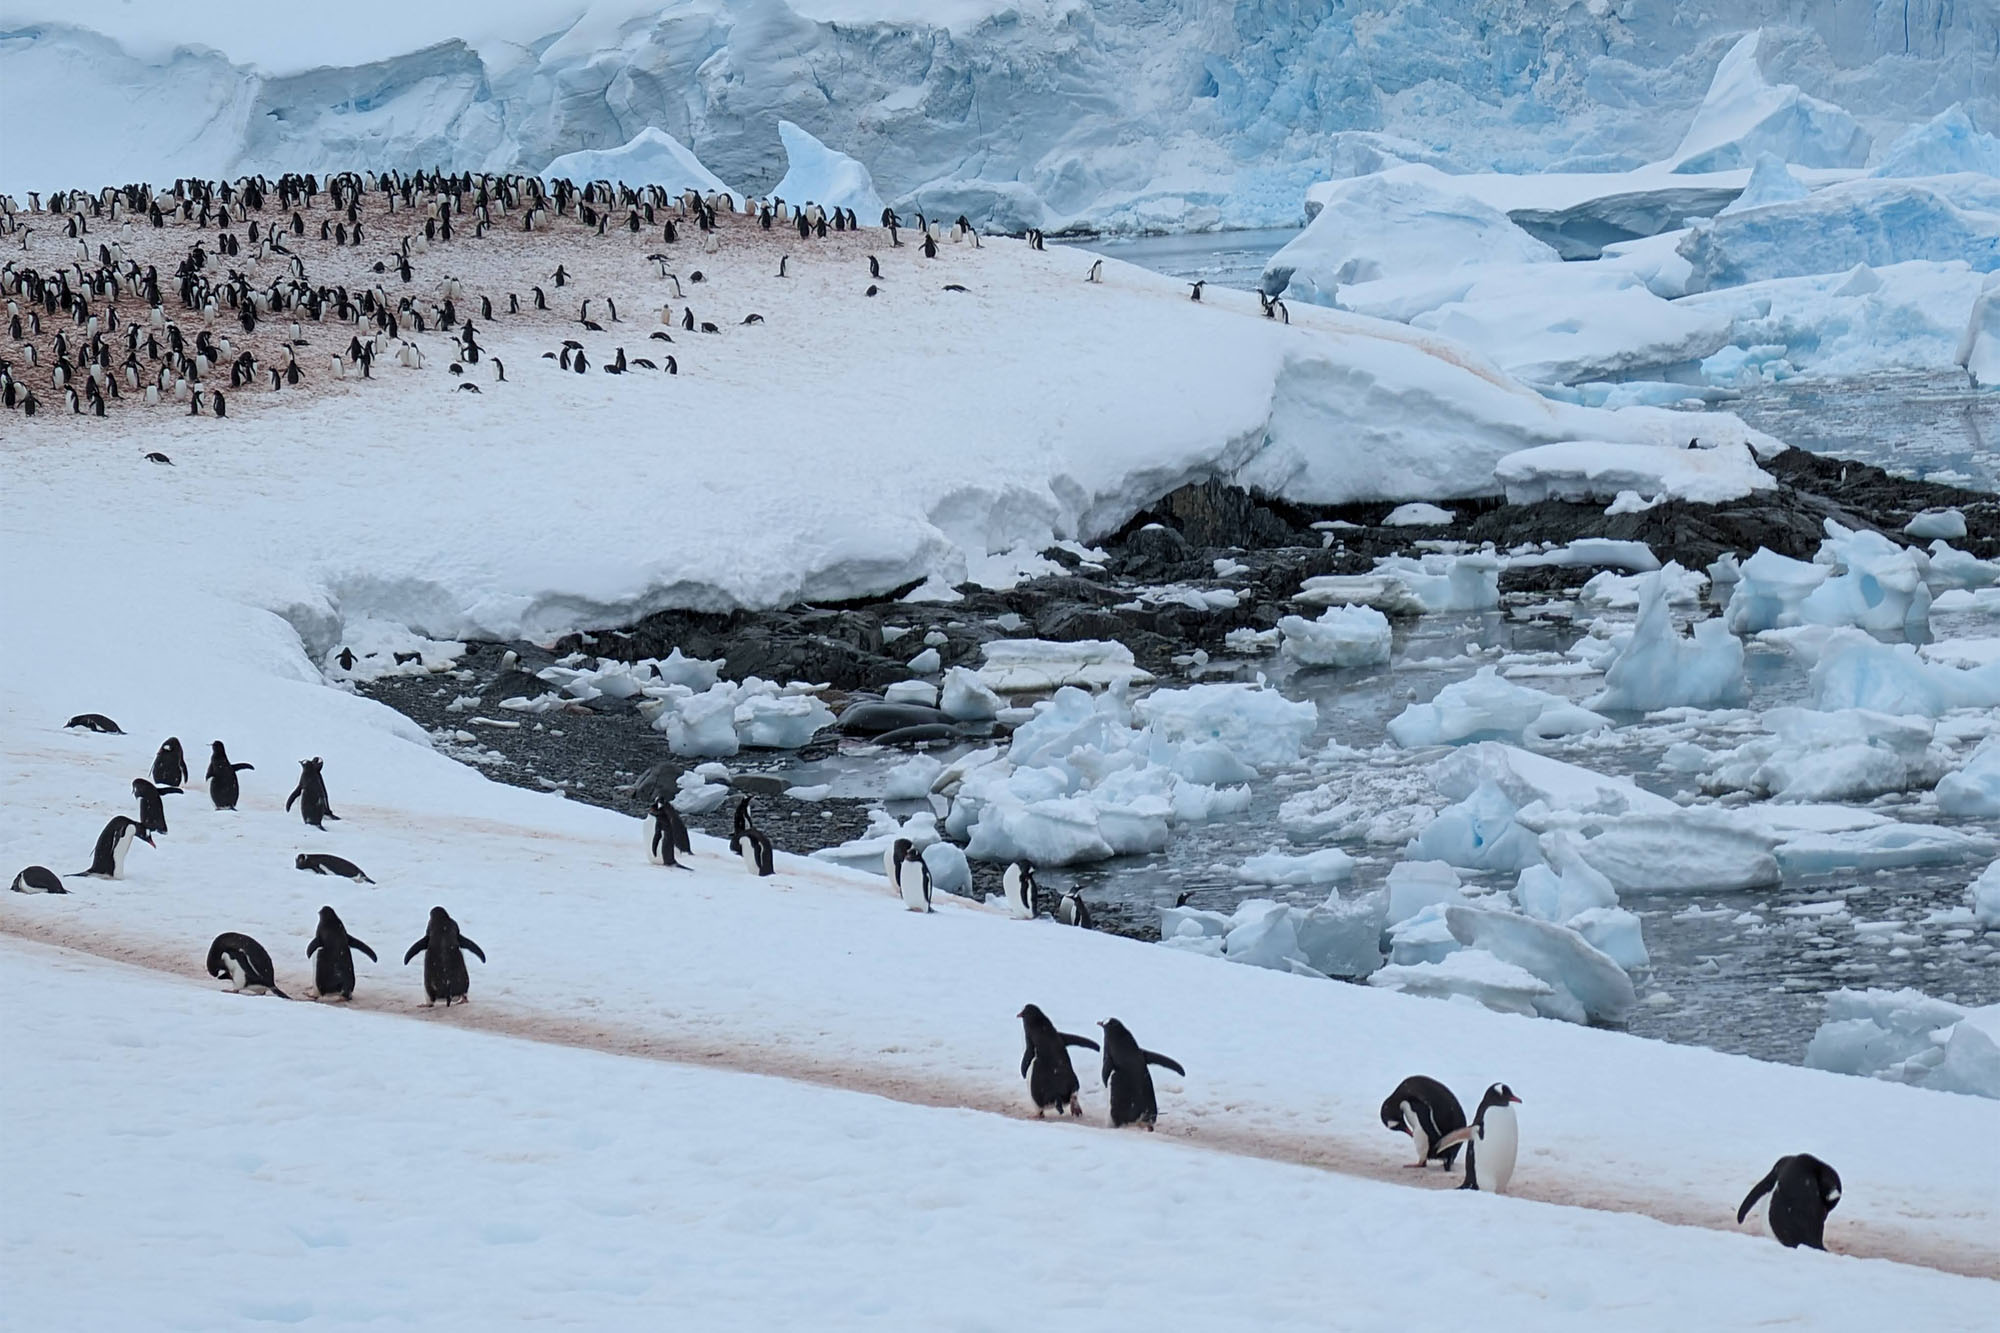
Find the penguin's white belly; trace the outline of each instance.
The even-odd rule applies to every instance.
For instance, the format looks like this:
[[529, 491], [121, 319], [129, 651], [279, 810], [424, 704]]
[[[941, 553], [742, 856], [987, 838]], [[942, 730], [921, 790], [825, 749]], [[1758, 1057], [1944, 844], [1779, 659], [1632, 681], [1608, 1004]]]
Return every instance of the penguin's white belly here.
[[927, 912], [931, 908], [924, 894], [923, 875], [920, 863], [906, 861], [899, 882], [900, 894], [910, 911]]
[[1417, 1165], [1425, 1165], [1429, 1160], [1431, 1148], [1430, 1142], [1421, 1118], [1415, 1112], [1408, 1102], [1404, 1101], [1401, 1105], [1403, 1122], [1413, 1142]]
[[247, 972], [239, 961], [233, 954], [224, 954], [222, 960], [225, 968], [229, 975], [234, 990], [242, 991], [248, 982], [248, 976]]
[[128, 830], [115, 840], [112, 849], [113, 868], [111, 878], [122, 878], [126, 857], [135, 836]]
[[643, 828], [648, 849], [649, 860], [654, 864], [663, 864], [663, 859], [659, 852], [658, 840], [657, 821], [649, 814], [643, 818]]
[[894, 847], [884, 851], [884, 861], [885, 875], [892, 883], [900, 888], [894, 856]]
[[1481, 1188], [1496, 1193], [1505, 1193], [1511, 1181], [1518, 1155], [1518, 1129], [1516, 1116], [1512, 1108], [1495, 1106], [1488, 1109], [1485, 1116], [1485, 1129], [1480, 1141], [1476, 1167]]

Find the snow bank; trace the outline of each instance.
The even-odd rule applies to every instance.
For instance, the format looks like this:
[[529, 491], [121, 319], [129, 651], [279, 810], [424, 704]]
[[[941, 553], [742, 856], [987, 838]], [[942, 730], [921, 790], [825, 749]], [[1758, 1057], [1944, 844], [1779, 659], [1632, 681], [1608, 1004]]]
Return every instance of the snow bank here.
[[1740, 445], [1720, 444], [1703, 448], [1567, 442], [1530, 448], [1501, 458], [1494, 469], [1510, 503], [1526, 504], [1554, 498], [1576, 502], [1608, 502], [1627, 490], [1648, 497], [1667, 497], [1714, 505], [1776, 488], [1776, 480], [1758, 466], [1750, 450]]
[[1757, 61], [1762, 29], [1745, 34], [1720, 62], [1708, 92], [1673, 157], [1675, 171], [1700, 172], [1750, 165], [1760, 154], [1772, 154], [1787, 162], [1830, 167], [1859, 166], [1866, 160], [1871, 139], [1850, 114], [1838, 106], [1803, 93], [1796, 85], [1767, 83]]
[[850, 156], [832, 149], [791, 121], [780, 119], [778, 129], [788, 168], [770, 194], [796, 207], [812, 202], [828, 210], [838, 207], [852, 209], [863, 226], [876, 227], [886, 206], [876, 191], [867, 168]]
[[618, 148], [605, 150], [586, 149], [563, 154], [548, 162], [540, 174], [544, 180], [566, 179], [581, 184], [599, 180], [635, 187], [657, 185], [675, 194], [691, 188], [704, 195], [728, 195], [740, 209], [745, 197], [729, 188], [674, 136], [654, 126], [647, 126]]

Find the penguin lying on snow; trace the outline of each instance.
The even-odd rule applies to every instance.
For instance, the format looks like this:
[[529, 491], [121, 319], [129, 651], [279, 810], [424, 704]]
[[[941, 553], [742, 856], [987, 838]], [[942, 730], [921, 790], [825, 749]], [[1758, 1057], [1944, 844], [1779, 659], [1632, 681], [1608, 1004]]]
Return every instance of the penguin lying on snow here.
[[45, 867], [32, 864], [19, 872], [10, 885], [12, 891], [22, 893], [64, 894], [68, 892], [57, 875]]
[[116, 722], [102, 714], [86, 713], [74, 716], [65, 724], [65, 729], [74, 729], [78, 728], [104, 734], [125, 734]]
[[310, 760], [300, 761], [302, 770], [298, 784], [285, 802], [285, 810], [289, 812], [295, 802], [299, 803], [304, 822], [316, 828], [323, 828], [323, 819], [340, 819], [332, 812], [322, 774], [323, 760], [317, 756]]
[[1111, 1125], [1115, 1128], [1142, 1122], [1150, 1132], [1154, 1127], [1158, 1111], [1156, 1095], [1148, 1066], [1159, 1065], [1185, 1077], [1185, 1070], [1178, 1062], [1166, 1056], [1142, 1049], [1122, 1022], [1114, 1018], [1099, 1023], [1104, 1032], [1102, 1081], [1111, 1091]]
[[473, 940], [461, 934], [457, 924], [441, 906], [433, 906], [425, 936], [414, 943], [405, 954], [405, 966], [420, 952], [425, 953], [424, 983], [430, 1006], [443, 998], [448, 1009], [455, 1000], [463, 1002], [469, 994], [469, 976], [463, 955], [463, 950], [471, 950], [484, 964], [487, 960], [482, 949]]
[[232, 991], [259, 994], [268, 992], [285, 999], [291, 998], [276, 984], [272, 960], [262, 945], [247, 935], [235, 932], [226, 932], [215, 937], [207, 957], [207, 970], [211, 976], [230, 981]]
[[1824, 1250], [1824, 1222], [1841, 1198], [1842, 1188], [1838, 1173], [1829, 1165], [1808, 1153], [1780, 1157], [1768, 1174], [1753, 1187], [1740, 1205], [1736, 1220], [1741, 1224], [1757, 1201], [1768, 1192], [1771, 1196], [1767, 1219], [1773, 1236], [1788, 1249], [1803, 1246]]
[[691, 855], [690, 837], [685, 822], [665, 795], [656, 798], [644, 821], [644, 829], [648, 846], [649, 859], [655, 864], [681, 868], [675, 853]]
[[1086, 1037], [1061, 1033], [1037, 1006], [1028, 1003], [1017, 1015], [1023, 1022], [1026, 1045], [1021, 1065], [1021, 1075], [1029, 1081], [1029, 1089], [1040, 1119], [1051, 1106], [1061, 1114], [1066, 1104], [1072, 1117], [1081, 1117], [1080, 1082], [1068, 1054], [1068, 1046], [1100, 1050], [1098, 1043]]
[[353, 951], [358, 950], [374, 961], [380, 961], [370, 946], [349, 934], [332, 907], [322, 905], [314, 939], [305, 950], [308, 958], [318, 955], [315, 976], [315, 993], [318, 998], [351, 999], [355, 983]]
[[[1444, 1135], [1433, 1147], [1433, 1152], [1461, 1143], [1468, 1144], [1465, 1177], [1460, 1188], [1505, 1193], [1515, 1167], [1518, 1153], [1518, 1125], [1512, 1106], [1522, 1102], [1505, 1083], [1495, 1083], [1488, 1088], [1470, 1125]], [[1481, 1183], [1478, 1172], [1482, 1164], [1487, 1172], [1486, 1183]]]
[[134, 779], [132, 785], [133, 794], [139, 801], [140, 813], [139, 822], [144, 832], [164, 834], [169, 831], [165, 817], [162, 796], [166, 794], [182, 794], [178, 786], [157, 786], [143, 779]]
[[150, 846], [155, 846], [151, 835], [136, 821], [122, 815], [111, 818], [100, 834], [95, 845], [92, 864], [88, 869], [76, 873], [83, 876], [114, 879], [123, 878], [125, 858], [134, 839], [142, 840]]
[[1453, 1167], [1460, 1147], [1440, 1148], [1440, 1141], [1447, 1135], [1466, 1127], [1467, 1121], [1461, 1105], [1450, 1089], [1435, 1079], [1419, 1075], [1404, 1079], [1382, 1104], [1380, 1115], [1383, 1125], [1394, 1132], [1406, 1133], [1412, 1138], [1416, 1161], [1405, 1164], [1419, 1169], [1433, 1161], [1441, 1161], [1447, 1169]]
[[212, 803], [216, 810], [235, 810], [240, 794], [240, 783], [236, 775], [240, 771], [253, 770], [253, 765], [246, 763], [231, 763], [223, 742], [215, 740], [212, 744], [212, 756], [206, 772]]
[[325, 875], [330, 874], [347, 878], [363, 884], [374, 884], [373, 880], [355, 864], [341, 857], [331, 854], [301, 853], [296, 856], [295, 869]]

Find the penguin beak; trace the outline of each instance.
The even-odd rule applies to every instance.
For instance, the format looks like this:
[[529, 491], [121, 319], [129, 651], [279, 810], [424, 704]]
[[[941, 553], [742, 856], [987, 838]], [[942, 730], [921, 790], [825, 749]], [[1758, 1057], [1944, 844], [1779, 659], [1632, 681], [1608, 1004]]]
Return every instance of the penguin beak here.
[[1522, 1100], [1518, 1096], [1510, 1094], [1508, 1100], [1512, 1104], [1521, 1104]]
[[138, 835], [147, 845], [156, 847], [153, 837], [148, 833], [142, 830]]

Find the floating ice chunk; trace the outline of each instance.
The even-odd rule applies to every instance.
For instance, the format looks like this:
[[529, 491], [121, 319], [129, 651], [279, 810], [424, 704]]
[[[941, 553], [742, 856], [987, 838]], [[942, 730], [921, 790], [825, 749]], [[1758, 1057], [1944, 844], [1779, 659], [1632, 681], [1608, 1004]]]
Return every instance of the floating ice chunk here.
[[1827, 537], [1814, 562], [1831, 566], [1838, 572], [1807, 594], [1798, 610], [1805, 623], [1854, 626], [1878, 634], [1895, 634], [1915, 643], [1927, 638], [1930, 592], [1925, 580], [1925, 558], [1872, 530], [1851, 531], [1830, 518], [1823, 521]]
[[1759, 466], [1748, 448], [1740, 443], [1720, 443], [1705, 448], [1679, 448], [1661, 445], [1568, 441], [1531, 447], [1502, 456], [1494, 470], [1510, 504], [1528, 504], [1551, 499], [1604, 504], [1626, 490], [1706, 504], [1719, 504], [1777, 488], [1776, 480]]
[[1384, 966], [1367, 979], [1370, 985], [1435, 999], [1464, 995], [1492, 1010], [1532, 1017], [1540, 1012], [1538, 1006], [1552, 998], [1554, 988], [1524, 969], [1482, 950], [1460, 949], [1438, 961]]
[[1963, 513], [1954, 507], [1923, 510], [1906, 523], [1903, 530], [1907, 536], [1920, 540], [1942, 539], [1947, 540], [1958, 540], [1966, 537], [1967, 527]]
[[1668, 605], [1668, 588], [1684, 571], [1671, 562], [1662, 572], [1644, 576], [1637, 619], [1631, 633], [1614, 638], [1612, 658], [1605, 668], [1605, 689], [1589, 701], [1591, 708], [1648, 712], [1674, 707], [1712, 708], [1734, 706], [1747, 697], [1743, 646], [1720, 619], [1707, 619], [1692, 626], [1692, 637], [1682, 637], [1676, 629]]
[[1328, 608], [1316, 621], [1297, 616], [1285, 616], [1277, 623], [1282, 639], [1282, 654], [1288, 659], [1309, 667], [1355, 667], [1386, 663], [1391, 657], [1391, 631], [1387, 617], [1373, 607], [1348, 605]]
[[1828, 711], [1790, 707], [1768, 710], [1759, 721], [1773, 735], [1755, 738], [1712, 758], [1700, 784], [1710, 792], [1741, 791], [1786, 802], [1860, 801], [1885, 793], [1932, 785], [1938, 778], [1942, 762], [1933, 748], [1934, 724], [1920, 716], [1895, 716], [1859, 709]]
[[1482, 668], [1471, 678], [1445, 686], [1429, 703], [1409, 705], [1387, 728], [1390, 738], [1404, 748], [1495, 740], [1549, 739], [1609, 728], [1610, 720], [1556, 696], [1502, 679], [1491, 666]]
[[984, 665], [978, 673], [979, 682], [997, 694], [1050, 692], [1068, 684], [1096, 689], [1119, 683], [1147, 683], [1153, 678], [1135, 665], [1130, 649], [1114, 641], [1088, 640], [1065, 642], [1031, 639], [991, 640], [982, 646]]
[[944, 769], [944, 764], [939, 758], [926, 754], [916, 754], [890, 770], [886, 778], [885, 797], [890, 800], [922, 799], [929, 796], [937, 779]]
[[939, 840], [923, 850], [922, 858], [932, 877], [935, 891], [962, 895], [969, 893], [972, 883], [970, 868], [964, 851], [952, 843]]
[[1990, 736], [1980, 742], [1962, 767], [1938, 780], [1936, 788], [1938, 807], [1942, 814], [1963, 817], [1992, 817], [2000, 814], [2000, 736]]
[[1447, 807], [1408, 844], [1405, 855], [1413, 859], [1442, 861], [1466, 869], [1499, 872], [1519, 871], [1542, 860], [1534, 833], [1514, 820], [1517, 807], [1494, 782], [1484, 782], [1463, 799]]
[[1416, 558], [1398, 556], [1379, 559], [1372, 574], [1318, 576], [1306, 579], [1294, 601], [1312, 606], [1365, 605], [1393, 614], [1445, 613], [1491, 610], [1499, 605], [1498, 579], [1505, 562], [1489, 554], [1448, 555], [1432, 553]]
[[1644, 813], [1613, 818], [1591, 817], [1577, 825], [1579, 857], [1606, 878], [1620, 894], [1637, 891], [1721, 892], [1778, 883], [1783, 878], [1774, 851], [1778, 839], [1763, 830], [1744, 826], [1717, 812], [1675, 808], [1672, 814]]
[[1811, 875], [1954, 863], [1992, 852], [1994, 844], [1990, 839], [1931, 824], [1895, 823], [1873, 828], [1801, 835], [1788, 840], [1775, 849], [1779, 865], [1786, 874]]
[[831, 149], [791, 121], [780, 119], [777, 127], [787, 163], [786, 173], [770, 193], [795, 205], [815, 203], [828, 210], [838, 207], [851, 208], [865, 227], [877, 225], [886, 205], [875, 189], [868, 169], [849, 155]]
[[977, 673], [963, 667], [952, 667], [944, 675], [940, 707], [949, 716], [960, 721], [987, 721], [997, 716], [1006, 702], [982, 681]]
[[1483, 949], [1504, 961], [1522, 968], [1550, 986], [1553, 994], [1539, 999], [1536, 1008], [1545, 1016], [1577, 1021], [1620, 1022], [1638, 1002], [1630, 979], [1620, 966], [1570, 928], [1518, 915], [1466, 906], [1446, 908], [1446, 923], [1455, 937], [1470, 949]]
[[1629, 973], [1650, 966], [1650, 958], [1644, 943], [1642, 923], [1637, 915], [1621, 907], [1605, 906], [1585, 910], [1567, 921], [1567, 926]]
[[2000, 861], [1989, 865], [1968, 888], [1967, 899], [1975, 919], [1980, 926], [1987, 929], [2000, 929]]
[[1431, 905], [1463, 903], [1460, 877], [1453, 865], [1445, 861], [1405, 860], [1392, 867], [1387, 879], [1387, 921], [1400, 923], [1412, 918]]
[[1038, 865], [1057, 866], [1109, 859], [1115, 851], [1100, 831], [1098, 808], [1084, 797], [1064, 797], [1031, 802], [993, 803], [982, 809], [965, 852], [970, 858], [993, 862], [1026, 860]]
[[1805, 198], [1810, 190], [1789, 172], [1783, 159], [1766, 150], [1757, 156], [1748, 184], [1742, 193], [1721, 210], [1722, 214], [1737, 213], [1751, 208]]
[[1762, 547], [1737, 568], [1738, 576], [1723, 618], [1732, 633], [1746, 634], [1804, 623], [1801, 607], [1808, 596], [1830, 577], [1832, 571], [1824, 565], [1792, 559]]
[[1233, 916], [1229, 913], [1183, 906], [1162, 908], [1162, 939], [1203, 936], [1219, 939], [1227, 934], [1234, 924]]
[[1455, 522], [1456, 515], [1451, 511], [1432, 504], [1421, 502], [1412, 502], [1397, 506], [1382, 521], [1382, 526], [1446, 526]]
[[1370, 821], [1370, 813], [1347, 798], [1345, 783], [1339, 789], [1331, 782], [1285, 798], [1280, 807], [1279, 821], [1292, 839], [1302, 842], [1318, 842], [1362, 837]]
[[1734, 45], [1720, 63], [1708, 91], [1672, 159], [1677, 173], [1695, 173], [1742, 168], [1766, 153], [1799, 165], [1829, 167], [1862, 166], [1870, 149], [1870, 137], [1849, 113], [1836, 105], [1804, 94], [1796, 85], [1768, 83], [1757, 61], [1762, 29], [1749, 32]]
[[1352, 878], [1355, 867], [1354, 858], [1337, 848], [1325, 848], [1309, 853], [1294, 855], [1274, 851], [1253, 857], [1237, 868], [1236, 877], [1244, 882], [1282, 886], [1299, 886], [1329, 884]]
[[2000, 663], [1966, 671], [1923, 660], [1911, 644], [1881, 644], [1858, 633], [1829, 642], [1813, 667], [1810, 679], [1813, 706], [1823, 709], [1864, 708], [1891, 714], [1917, 714], [1935, 718], [1954, 708], [2000, 706]]
[[1643, 790], [1627, 777], [1603, 775], [1579, 766], [1496, 742], [1486, 742], [1461, 748], [1433, 763], [1426, 771], [1436, 789], [1447, 798], [1461, 801], [1484, 783], [1494, 783], [1518, 808], [1539, 802], [1554, 811], [1614, 815], [1632, 812], [1675, 815], [1681, 808], [1668, 798]]
[[[1620, 575], [1607, 570], [1593, 576], [1581, 589], [1580, 601], [1615, 609], [1637, 609], [1648, 579], [1655, 576], [1647, 574]], [[1677, 563], [1670, 563], [1670, 572], [1663, 571], [1658, 575], [1670, 606], [1693, 606], [1699, 604], [1704, 589], [1709, 583], [1708, 577], [1698, 572], [1681, 569]]]
[[1183, 743], [1212, 741], [1222, 745], [1244, 762], [1261, 769], [1294, 762], [1319, 725], [1318, 709], [1311, 701], [1289, 701], [1277, 689], [1241, 682], [1215, 682], [1155, 691], [1133, 703], [1132, 714], [1162, 740]]
[[1387, 909], [1387, 894], [1376, 892], [1345, 901], [1335, 892], [1324, 903], [1302, 912], [1295, 908], [1293, 917], [1299, 948], [1309, 966], [1328, 976], [1356, 981], [1368, 977], [1382, 965], [1380, 942]]
[[1942, 539], [1932, 540], [1925, 570], [1925, 581], [1934, 594], [1933, 607], [1938, 609], [1935, 596], [1943, 591], [1955, 589], [1984, 589], [2000, 582], [2000, 564], [1981, 560], [1964, 551], [1952, 547]]
[[[1521, 870], [1513, 894], [1524, 913], [1537, 919], [1557, 923], [1567, 922], [1580, 913], [1596, 908], [1615, 906], [1618, 898], [1609, 881], [1579, 860], [1569, 874], [1560, 873], [1548, 865], [1533, 865]], [[1568, 835], [1558, 832], [1544, 836], [1561, 837]]]
[[1235, 962], [1287, 971], [1290, 963], [1307, 961], [1300, 947], [1292, 909], [1287, 905], [1254, 898], [1239, 905], [1231, 928], [1224, 940], [1224, 956]]
[[1642, 574], [1660, 569], [1660, 562], [1649, 546], [1643, 541], [1602, 538], [1579, 538], [1544, 552], [1508, 557], [1508, 568], [1516, 568], [1549, 565], [1567, 567], [1597, 567], [1622, 570]]
[[1257, 776], [1257, 770], [1239, 758], [1226, 746], [1215, 740], [1180, 746], [1171, 764], [1173, 772], [1191, 783], [1212, 787], [1228, 786], [1252, 782]]
[[1961, 103], [1955, 103], [1924, 124], [1911, 127], [1891, 143], [1870, 175], [1879, 178], [1931, 177], [1970, 171], [2000, 177], [2000, 138], [1977, 131]]
[[1826, 1018], [1807, 1045], [1804, 1063], [1809, 1067], [2000, 1099], [2000, 1006], [1970, 1008], [1933, 999], [1913, 989], [1898, 990], [1838, 990], [1829, 995]]
[[905, 680], [888, 684], [882, 693], [886, 702], [915, 704], [927, 707], [935, 707], [938, 701], [938, 690], [934, 685], [922, 680]]
[[1414, 914], [1389, 926], [1388, 931], [1391, 943], [1391, 962], [1401, 965], [1438, 962], [1462, 947], [1450, 931], [1444, 915], [1446, 908], [1458, 900], [1454, 897], [1454, 902], [1439, 902], [1423, 907]]
[[805, 745], [821, 730], [834, 725], [836, 719], [830, 708], [817, 697], [807, 694], [772, 695], [741, 691], [731, 714], [739, 745], [746, 748], [796, 749]]

